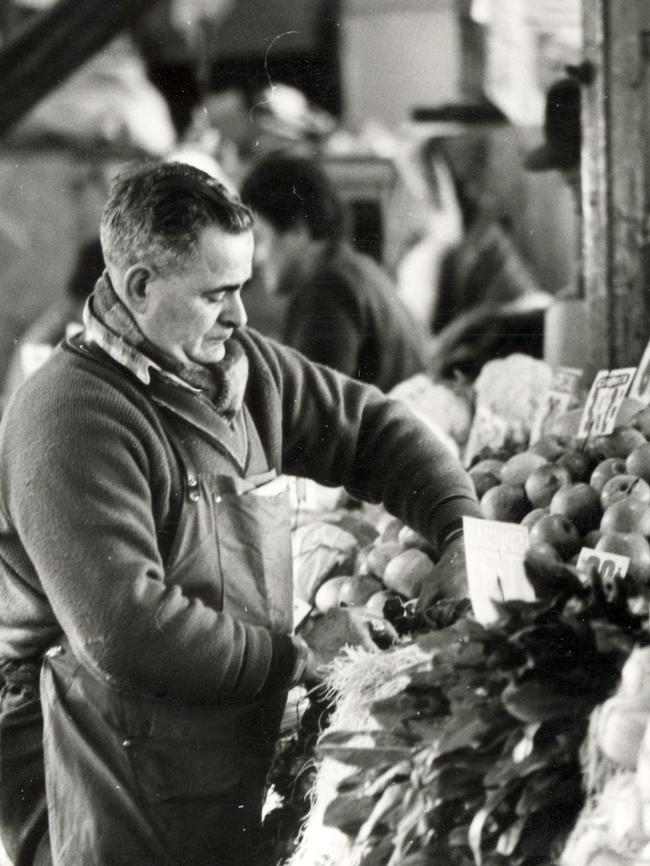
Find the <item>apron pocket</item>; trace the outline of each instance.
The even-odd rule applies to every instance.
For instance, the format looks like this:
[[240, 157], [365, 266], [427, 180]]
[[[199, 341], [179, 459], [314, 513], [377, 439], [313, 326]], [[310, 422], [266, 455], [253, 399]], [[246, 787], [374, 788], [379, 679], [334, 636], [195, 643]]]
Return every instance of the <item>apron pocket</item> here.
[[[185, 866], [250, 863], [259, 840], [261, 806], [265, 790], [265, 780], [271, 758], [273, 741], [265, 736], [260, 743], [259, 725], [250, 726], [250, 708], [233, 706], [206, 713], [205, 708], [166, 708], [159, 714], [156, 710], [155, 731], [147, 737], [129, 737], [124, 742], [140, 797], [154, 831], [174, 859]], [[253, 715], [259, 717], [260, 709]]]

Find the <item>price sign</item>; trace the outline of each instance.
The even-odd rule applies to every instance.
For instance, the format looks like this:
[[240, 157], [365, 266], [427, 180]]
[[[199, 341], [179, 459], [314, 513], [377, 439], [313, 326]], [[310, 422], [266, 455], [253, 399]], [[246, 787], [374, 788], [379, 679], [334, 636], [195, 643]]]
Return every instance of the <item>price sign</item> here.
[[485, 447], [496, 449], [503, 446], [506, 440], [508, 432], [508, 424], [506, 419], [494, 412], [486, 406], [479, 404], [476, 409], [465, 450], [465, 464], [468, 468], [477, 454]]
[[645, 350], [637, 369], [629, 394], [631, 398], [637, 399], [647, 404], [650, 403], [650, 341]]
[[568, 410], [577, 392], [583, 372], [579, 368], [559, 367], [554, 370], [552, 385], [541, 402], [532, 422], [529, 441], [530, 446], [535, 443], [551, 425], [553, 420]]
[[616, 424], [616, 416], [623, 400], [629, 390], [637, 367], [612, 370], [602, 370], [597, 373], [587, 399], [577, 434], [578, 438], [586, 438], [590, 436], [608, 434], [612, 432]]
[[580, 552], [576, 566], [579, 572], [584, 572], [588, 573], [593, 568], [595, 568], [605, 583], [610, 585], [616, 577], [624, 578], [629, 567], [630, 559], [626, 556], [593, 549], [584, 547]]
[[524, 558], [529, 545], [529, 535], [527, 527], [503, 522], [464, 517], [464, 542], [470, 597], [475, 618], [486, 626], [499, 618], [494, 601], [522, 600], [534, 601], [536, 596], [524, 572]]

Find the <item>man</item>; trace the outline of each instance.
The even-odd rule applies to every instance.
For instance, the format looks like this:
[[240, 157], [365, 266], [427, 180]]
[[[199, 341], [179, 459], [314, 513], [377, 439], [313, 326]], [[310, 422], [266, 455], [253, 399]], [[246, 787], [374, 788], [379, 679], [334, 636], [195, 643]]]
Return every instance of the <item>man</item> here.
[[0, 708], [0, 818], [3, 838], [16, 864], [30, 864], [46, 826], [35, 677], [40, 666], [49, 831], [54, 866], [256, 864], [264, 784], [289, 686], [321, 681], [324, 666], [345, 643], [370, 645], [371, 616], [341, 609], [307, 624], [300, 637], [293, 636], [290, 523], [281, 472], [310, 477], [386, 506], [440, 547], [439, 578], [460, 593], [465, 591], [460, 518], [480, 512], [467, 476], [426, 429], [399, 404], [247, 329], [241, 294], [253, 267], [252, 215], [216, 181], [192, 166], [167, 164], [129, 170], [115, 179], [102, 219], [101, 237], [106, 269], [84, 311], [85, 331], [65, 344], [13, 395], [0, 427], [0, 655], [9, 689]]
[[[563, 78], [551, 85], [547, 91], [542, 142], [527, 152], [524, 158], [524, 167], [532, 172], [557, 171], [570, 192], [577, 220], [581, 221], [581, 95], [579, 82], [573, 78]], [[546, 313], [544, 333], [544, 359], [554, 366], [584, 367], [589, 357], [589, 324], [588, 307], [584, 295], [580, 248], [576, 255], [577, 266], [571, 284], [560, 289]]]
[[344, 239], [343, 211], [335, 190], [324, 172], [316, 162], [302, 157], [273, 154], [260, 162], [247, 177], [242, 188], [242, 199], [255, 211], [256, 259], [268, 291], [289, 298], [282, 340], [311, 359], [386, 391], [426, 368], [423, 327], [414, 322], [398, 299], [389, 278], [372, 259], [355, 251]]

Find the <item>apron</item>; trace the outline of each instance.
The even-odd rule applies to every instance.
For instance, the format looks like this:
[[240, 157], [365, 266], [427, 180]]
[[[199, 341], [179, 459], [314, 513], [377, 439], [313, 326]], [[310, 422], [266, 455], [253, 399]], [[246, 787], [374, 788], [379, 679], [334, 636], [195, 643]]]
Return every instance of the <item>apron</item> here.
[[[53, 866], [252, 866], [263, 861], [259, 846], [265, 779], [271, 763], [286, 699], [286, 690], [253, 700], [190, 705], [114, 688], [82, 668], [65, 642], [47, 652], [41, 675], [46, 783]], [[153, 398], [184, 473], [184, 494], [165, 572], [165, 583], [179, 585], [186, 594], [243, 620], [289, 634], [292, 629], [292, 579], [289, 500], [274, 470], [269, 468], [256, 428], [245, 407], [232, 430], [247, 445], [243, 452], [216, 442], [212, 465], [196, 467], [181, 435], [183, 407], [174, 406], [175, 388]]]
[[39, 694], [39, 679], [41, 664], [40, 660], [5, 663], [0, 669], [2, 688], [0, 695], [0, 830], [3, 844], [14, 866], [46, 866], [51, 863], [47, 831], [48, 823], [42, 745], [43, 724]]

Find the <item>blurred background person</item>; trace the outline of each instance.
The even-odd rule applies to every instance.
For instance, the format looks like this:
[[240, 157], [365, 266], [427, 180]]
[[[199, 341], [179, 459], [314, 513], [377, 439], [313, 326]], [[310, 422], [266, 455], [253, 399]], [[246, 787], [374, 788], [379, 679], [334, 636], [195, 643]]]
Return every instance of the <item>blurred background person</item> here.
[[[577, 219], [581, 221], [581, 98], [579, 82], [572, 78], [563, 78], [551, 85], [546, 95], [543, 141], [537, 146], [528, 151], [524, 158], [524, 167], [531, 172], [557, 171], [571, 193]], [[545, 359], [552, 365], [582, 367], [584, 360], [588, 355], [588, 312], [584, 294], [581, 256], [579, 246], [575, 257], [576, 265], [571, 281], [555, 294], [553, 303], [548, 310], [545, 323]]]
[[398, 384], [426, 368], [425, 331], [411, 317], [397, 296], [395, 287], [388, 276], [374, 260], [354, 249], [344, 236], [344, 214], [342, 204], [332, 183], [317, 160], [277, 152], [261, 160], [244, 179], [241, 198], [255, 211], [256, 265], [267, 292], [287, 299], [281, 339], [311, 359], [387, 391]]

